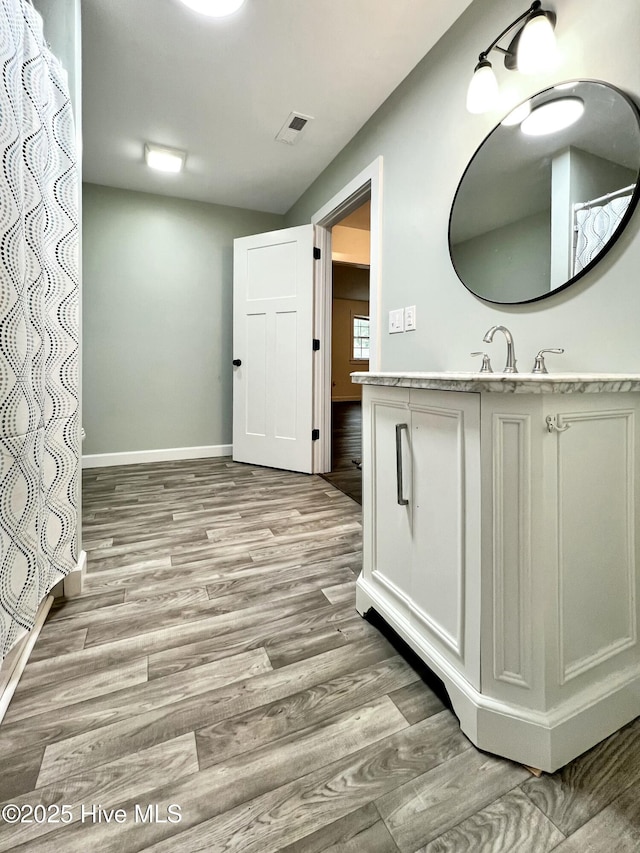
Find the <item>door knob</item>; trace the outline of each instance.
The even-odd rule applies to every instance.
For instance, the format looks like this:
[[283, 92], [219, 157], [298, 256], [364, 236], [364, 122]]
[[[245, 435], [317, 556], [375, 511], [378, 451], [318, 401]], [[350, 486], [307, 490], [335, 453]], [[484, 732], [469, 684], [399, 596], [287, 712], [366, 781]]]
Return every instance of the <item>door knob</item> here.
[[233, 359], [232, 363], [234, 367], [235, 366], [238, 367], [242, 365], [241, 359]]

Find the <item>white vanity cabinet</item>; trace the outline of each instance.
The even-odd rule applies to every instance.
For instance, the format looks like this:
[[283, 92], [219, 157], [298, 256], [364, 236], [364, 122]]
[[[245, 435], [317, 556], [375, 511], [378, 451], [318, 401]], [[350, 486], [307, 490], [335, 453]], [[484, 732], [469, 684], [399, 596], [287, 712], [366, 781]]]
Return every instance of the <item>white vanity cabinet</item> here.
[[366, 433], [364, 444], [363, 485], [365, 513], [364, 574], [404, 622], [423, 639], [428, 650], [449, 662], [477, 689], [480, 684], [480, 652], [477, 640], [480, 604], [480, 408], [478, 395], [396, 388], [365, 387], [363, 415]]
[[363, 486], [364, 562], [357, 586], [357, 608], [361, 614], [374, 607], [444, 681], [463, 730], [478, 747], [551, 772], [640, 714], [640, 652], [637, 635], [639, 601], [636, 588], [640, 563], [640, 377], [596, 379], [556, 376], [481, 377], [477, 374], [456, 380], [446, 374], [355, 374], [354, 379], [363, 383]]

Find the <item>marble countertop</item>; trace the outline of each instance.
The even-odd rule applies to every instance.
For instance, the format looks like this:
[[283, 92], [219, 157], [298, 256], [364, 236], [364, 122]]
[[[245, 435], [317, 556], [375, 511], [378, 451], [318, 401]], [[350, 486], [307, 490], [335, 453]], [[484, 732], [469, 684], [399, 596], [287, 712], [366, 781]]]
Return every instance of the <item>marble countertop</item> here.
[[521, 373], [514, 374], [465, 372], [356, 372], [351, 374], [352, 381], [358, 384], [405, 387], [421, 389], [475, 392], [489, 392], [543, 394], [640, 392], [640, 374], [556, 373], [541, 374]]

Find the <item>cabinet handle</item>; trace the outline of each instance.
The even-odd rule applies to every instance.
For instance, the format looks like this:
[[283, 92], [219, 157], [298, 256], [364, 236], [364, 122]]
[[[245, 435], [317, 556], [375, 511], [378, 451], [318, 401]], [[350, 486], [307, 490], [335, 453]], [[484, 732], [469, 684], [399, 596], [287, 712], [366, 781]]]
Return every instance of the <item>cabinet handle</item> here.
[[402, 431], [408, 429], [408, 425], [404, 423], [402, 424], [397, 424], [395, 428], [396, 432], [396, 463], [397, 485], [397, 501], [398, 505], [404, 506], [409, 504], [409, 500], [403, 497], [404, 490], [403, 487], [403, 473], [402, 450]]
[[547, 430], [550, 434], [555, 431], [558, 432], [563, 432], [569, 429], [571, 425], [570, 424], [558, 425], [558, 419], [554, 416], [548, 415], [545, 420], [547, 426]]

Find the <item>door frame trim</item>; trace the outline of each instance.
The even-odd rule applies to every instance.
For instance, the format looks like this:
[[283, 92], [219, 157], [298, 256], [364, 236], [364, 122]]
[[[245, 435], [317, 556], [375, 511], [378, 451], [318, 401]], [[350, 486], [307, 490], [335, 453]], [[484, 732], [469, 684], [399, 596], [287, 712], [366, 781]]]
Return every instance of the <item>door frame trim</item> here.
[[314, 393], [313, 398], [313, 423], [320, 427], [320, 440], [313, 444], [313, 473], [325, 473], [331, 471], [331, 325], [332, 293], [331, 227], [369, 199], [371, 203], [370, 238], [370, 350], [369, 371], [376, 371], [380, 369], [381, 330], [380, 326], [381, 270], [382, 197], [383, 159], [380, 155], [339, 191], [310, 218], [315, 230], [315, 245], [321, 249], [321, 257], [316, 270], [314, 302], [314, 337], [321, 339], [320, 358], [314, 359], [313, 372]]

